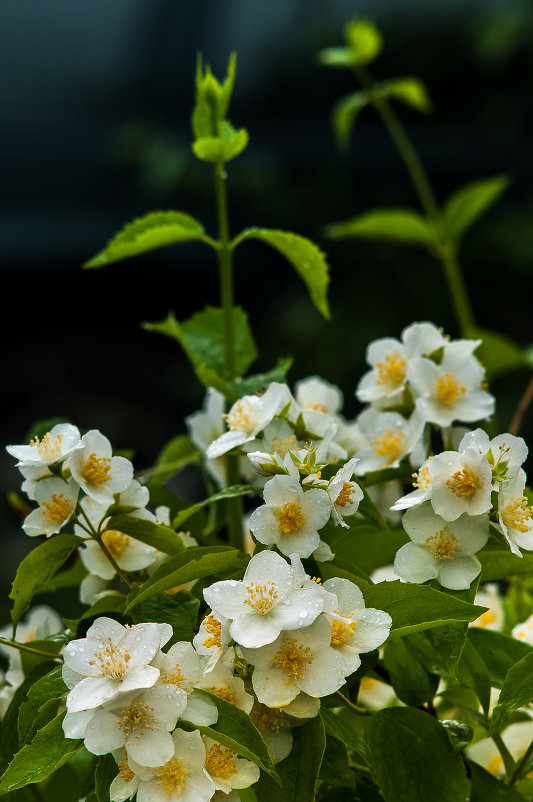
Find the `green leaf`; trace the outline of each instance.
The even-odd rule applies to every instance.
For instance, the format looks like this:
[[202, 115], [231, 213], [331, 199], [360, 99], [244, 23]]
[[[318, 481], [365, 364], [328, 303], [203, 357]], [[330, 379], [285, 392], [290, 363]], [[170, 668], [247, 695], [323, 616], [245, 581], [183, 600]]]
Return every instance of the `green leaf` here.
[[472, 781], [470, 796], [470, 802], [526, 802], [526, 799], [516, 789], [511, 787], [472, 761], [468, 760], [468, 765]]
[[486, 608], [473, 605], [424, 585], [418, 585], [396, 581], [374, 584], [364, 591], [366, 605], [388, 612], [392, 618], [392, 632], [401, 636], [414, 632], [440, 626], [452, 622], [466, 622], [475, 620]]
[[135, 623], [147, 622], [167, 623], [173, 627], [173, 636], [167, 645], [168, 647], [179, 641], [192, 641], [194, 634], [200, 602], [195, 596], [185, 590], [183, 590], [174, 595], [168, 595], [162, 594], [141, 602], [132, 609], [132, 616]]
[[19, 748], [19, 743], [17, 722], [20, 708], [26, 699], [29, 690], [35, 682], [47, 673], [50, 667], [44, 664], [39, 664], [33, 670], [24, 680], [22, 684], [16, 689], [9, 705], [2, 719], [0, 730], [0, 775], [4, 771], [14, 754]]
[[60, 534], [52, 537], [39, 545], [28, 554], [19, 565], [9, 596], [14, 602], [11, 612], [11, 618], [13, 625], [13, 636], [15, 636], [17, 625], [20, 619], [28, 609], [32, 599], [51, 579], [68, 558], [75, 548], [80, 545], [80, 538], [69, 534]]
[[392, 563], [397, 550], [408, 541], [408, 537], [403, 529], [385, 530], [364, 524], [355, 526], [349, 529], [337, 528], [336, 535], [328, 541], [337, 558], [350, 563], [356, 562], [360, 569], [368, 574], [372, 573], [375, 569]]
[[59, 424], [71, 422], [65, 417], [55, 417], [49, 419], [41, 420], [34, 422], [28, 431], [24, 439], [24, 443], [29, 444], [32, 439], [37, 438], [42, 439], [46, 434], [50, 432], [53, 427]]
[[185, 549], [178, 534], [168, 526], [126, 514], [120, 514], [111, 517], [106, 525], [106, 531], [113, 530], [118, 531], [157, 549], [162, 552], [169, 554], [174, 554], [179, 553]]
[[369, 211], [347, 220], [332, 224], [326, 227], [326, 236], [337, 239], [348, 238], [356, 238], [374, 241], [389, 241], [398, 244], [423, 246], [429, 248], [436, 244], [436, 238], [430, 223], [420, 214], [410, 209], [392, 208], [383, 208]]
[[257, 228], [250, 228], [241, 233], [239, 240], [254, 238], [267, 243], [285, 257], [298, 273], [308, 288], [312, 300], [315, 306], [325, 318], [329, 319], [330, 313], [327, 298], [327, 289], [329, 281], [329, 268], [325, 256], [315, 243], [305, 237], [289, 232], [277, 230]]
[[248, 558], [243, 555], [235, 549], [227, 546], [204, 547], [191, 548], [167, 561], [157, 569], [138, 591], [129, 603], [125, 611], [127, 613], [141, 602], [167, 590], [190, 581], [212, 575], [216, 576], [229, 571], [235, 571], [245, 567]]
[[346, 47], [330, 47], [321, 50], [318, 55], [319, 62], [325, 66], [328, 66], [336, 68], [351, 68], [352, 66], [349, 49]]
[[227, 128], [225, 132], [222, 136], [212, 137], [206, 137], [196, 140], [192, 145], [193, 152], [200, 160], [208, 162], [226, 162], [235, 158], [243, 152], [247, 145], [249, 140], [249, 135], [246, 129], [242, 128], [237, 130], [231, 128], [231, 133]]
[[53, 592], [59, 589], [78, 587], [87, 574], [89, 573], [79, 558], [75, 563], [62, 571], [56, 574], [44, 585], [39, 589], [39, 594]]
[[381, 33], [373, 23], [367, 20], [355, 20], [347, 24], [345, 31], [345, 35], [349, 51], [350, 62], [352, 66], [363, 66], [368, 64], [377, 58], [381, 51], [383, 46], [383, 39]]
[[231, 498], [247, 495], [256, 492], [262, 493], [262, 490], [250, 485], [236, 485], [224, 489], [198, 503], [194, 504], [178, 513], [173, 521], [173, 525], [177, 530], [185, 521], [199, 510], [208, 505], [213, 503]]
[[533, 650], [509, 669], [504, 681], [497, 705], [493, 713], [491, 724], [491, 733], [502, 729], [516, 710], [529, 704], [533, 699]]
[[390, 676], [392, 685], [397, 697], [407, 704], [415, 707], [425, 702], [432, 700], [437, 690], [439, 682], [439, 676], [428, 672], [416, 657], [403, 639], [393, 638], [386, 641], [384, 653], [384, 664]]
[[302, 726], [292, 730], [293, 740], [292, 750], [288, 757], [277, 765], [277, 770], [282, 783], [282, 788], [277, 788], [268, 777], [262, 775], [259, 781], [254, 787], [258, 802], [270, 802], [274, 799], [278, 802], [308, 802], [315, 799], [315, 787], [325, 747], [325, 738], [324, 725], [319, 715]]
[[459, 666], [459, 677], [462, 679], [466, 678], [467, 684], [475, 690], [481, 705], [485, 714], [488, 715], [490, 703], [491, 687], [491, 681], [487, 667], [474, 645], [471, 639], [466, 639]]
[[119, 772], [117, 764], [111, 754], [99, 756], [95, 772], [95, 790], [98, 802], [110, 802], [110, 796], [109, 792], [111, 783]]
[[370, 757], [367, 746], [361, 735], [354, 730], [342, 715], [334, 713], [332, 710], [322, 705], [320, 712], [325, 728], [326, 733], [341, 741], [348, 747], [356, 751], [367, 761]]
[[461, 755], [455, 752], [445, 731], [436, 719], [424, 712], [413, 708], [391, 708], [380, 711], [369, 719], [367, 731], [368, 744], [373, 758], [374, 773], [385, 802], [456, 802], [465, 799], [468, 786], [465, 769]]
[[525, 642], [499, 632], [484, 628], [470, 627], [468, 637], [476, 649], [487, 668], [492, 686], [498, 688], [502, 688], [506, 677], [512, 667], [527, 655], [533, 653], [533, 647]]
[[448, 200], [444, 208], [445, 235], [452, 240], [458, 240], [476, 221], [480, 217], [493, 205], [509, 185], [510, 181], [504, 174], [490, 178], [474, 181], [457, 190]]
[[359, 502], [358, 512], [362, 514], [365, 518], [373, 524], [379, 529], [389, 531], [389, 527], [380, 510], [372, 499], [364, 486], [360, 485], [364, 495], [363, 499]]
[[387, 97], [399, 101], [416, 110], [426, 114], [432, 110], [432, 104], [425, 85], [421, 80], [415, 77], [410, 76], [392, 79], [379, 85], [379, 89]]
[[193, 445], [188, 437], [184, 435], [179, 435], [170, 440], [159, 453], [153, 467], [142, 471], [140, 475], [144, 477], [149, 477], [149, 485], [150, 492], [157, 485], [163, 485], [171, 478], [176, 475], [187, 465], [193, 463], [199, 463], [201, 460], [201, 454]]
[[526, 367], [531, 368], [532, 364], [526, 350], [504, 335], [476, 327], [468, 330], [467, 334], [468, 338], [483, 340], [476, 350], [476, 356], [482, 363], [486, 369], [488, 378], [492, 379], [518, 369]]
[[355, 565], [345, 562], [335, 557], [331, 560], [320, 563], [319, 567], [321, 576], [323, 580], [338, 577], [346, 579], [350, 581], [359, 587], [363, 591], [371, 586], [371, 581], [368, 575], [358, 569]]
[[278, 359], [276, 366], [268, 371], [241, 378], [237, 378], [232, 382], [228, 386], [235, 399], [241, 398], [244, 395], [252, 395], [259, 391], [267, 388], [273, 382], [278, 382], [282, 383], [286, 381], [287, 374], [292, 365], [293, 361], [291, 357]]
[[110, 614], [109, 617], [114, 617], [118, 616], [119, 618], [123, 615], [126, 605], [126, 597], [122, 595], [114, 593], [110, 593], [99, 599], [77, 619], [64, 618], [65, 624], [76, 636], [80, 622], [95, 617], [106, 614]]
[[355, 121], [360, 112], [369, 102], [366, 93], [359, 91], [346, 96], [338, 101], [334, 106], [332, 112], [332, 123], [339, 148], [345, 150], [348, 148], [349, 140]]
[[[158, 323], [144, 323], [143, 327], [148, 330], [157, 332], [173, 338], [179, 342], [194, 367], [205, 366], [221, 376], [224, 371], [224, 330], [223, 309], [208, 306], [201, 312], [197, 313], [181, 324], [174, 317], [173, 313], [169, 313], [166, 319]], [[239, 307], [233, 307], [233, 321], [235, 333], [236, 369], [239, 374], [244, 374], [257, 356], [257, 351], [246, 313]]]
[[206, 241], [204, 228], [201, 223], [189, 215], [181, 212], [169, 210], [152, 212], [129, 223], [114, 236], [105, 248], [84, 264], [85, 268], [96, 268], [166, 246], [192, 241]]
[[40, 710], [51, 702], [56, 702], [68, 694], [68, 689], [62, 678], [62, 666], [57, 666], [39, 679], [29, 688], [26, 699], [20, 706], [18, 720], [19, 744], [28, 743], [35, 729], [47, 722], [40, 722], [38, 716]]
[[29, 784], [40, 782], [48, 777], [57, 769], [69, 760], [72, 755], [79, 750], [83, 743], [82, 740], [66, 739], [61, 724], [66, 713], [62, 713], [38, 731], [30, 744], [26, 745], [17, 753], [0, 779], [0, 795], [23, 787]]
[[341, 787], [355, 788], [355, 780], [353, 772], [349, 768], [346, 746], [340, 741], [333, 737], [328, 735], [326, 738], [326, 746], [320, 770], [320, 780], [330, 785]]
[[204, 694], [216, 704], [218, 711], [218, 718], [216, 723], [210, 727], [191, 725], [200, 730], [204, 734], [233, 750], [243, 757], [252, 761], [277, 781], [278, 783], [279, 779], [265, 742], [247, 714], [235, 705], [206, 691], [197, 689], [195, 692]]

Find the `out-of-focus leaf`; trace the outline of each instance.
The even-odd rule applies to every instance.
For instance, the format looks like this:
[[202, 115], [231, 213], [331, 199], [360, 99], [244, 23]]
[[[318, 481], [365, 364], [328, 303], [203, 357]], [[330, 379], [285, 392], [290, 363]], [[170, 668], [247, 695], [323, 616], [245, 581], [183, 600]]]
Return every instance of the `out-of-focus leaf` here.
[[420, 214], [410, 209], [394, 208], [383, 208], [369, 211], [355, 217], [327, 226], [325, 232], [328, 237], [336, 239], [349, 238], [356, 238], [374, 241], [389, 241], [398, 244], [423, 246], [427, 248], [435, 245], [436, 239], [430, 223]]
[[460, 238], [476, 221], [480, 217], [493, 205], [509, 185], [509, 178], [504, 175], [497, 176], [472, 182], [457, 190], [447, 201], [444, 208], [445, 235], [454, 241]]

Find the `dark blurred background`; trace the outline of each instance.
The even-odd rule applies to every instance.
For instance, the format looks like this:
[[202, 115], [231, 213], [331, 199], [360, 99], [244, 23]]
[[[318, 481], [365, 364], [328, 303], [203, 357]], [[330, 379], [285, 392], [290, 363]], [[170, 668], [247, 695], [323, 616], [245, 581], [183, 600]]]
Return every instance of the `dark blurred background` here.
[[[181, 320], [219, 298], [214, 254], [204, 245], [179, 246], [91, 272], [80, 268], [126, 221], [153, 209], [176, 208], [198, 216], [214, 234], [212, 170], [192, 157], [190, 126], [197, 50], [222, 78], [230, 51], [238, 52], [238, 75], [230, 116], [235, 125], [248, 127], [251, 139], [248, 151], [229, 165], [231, 232], [252, 224], [294, 230], [318, 241], [330, 257], [332, 322], [326, 323], [312, 307], [302, 283], [280, 257], [261, 244], [245, 243], [236, 258], [236, 297], [249, 313], [261, 354], [254, 369], [268, 369], [281, 354], [295, 356], [290, 382], [316, 372], [343, 388], [349, 417], [359, 409], [352, 392], [363, 370], [367, 341], [380, 336], [396, 336], [412, 320], [433, 320], [455, 337], [458, 333], [439, 264], [414, 249], [355, 242], [329, 243], [321, 238], [321, 226], [377, 206], [418, 205], [397, 152], [371, 110], [365, 110], [356, 124], [349, 155], [338, 154], [329, 122], [333, 101], [356, 88], [352, 74], [319, 67], [316, 56], [320, 48], [341, 44], [343, 24], [354, 15], [374, 18], [385, 35], [385, 50], [372, 69], [377, 79], [416, 74], [425, 80], [436, 111], [428, 118], [399, 107], [399, 112], [423, 158], [439, 199], [472, 179], [508, 171], [514, 182], [501, 201], [466, 237], [461, 257], [479, 325], [504, 332], [526, 347], [533, 341], [530, 324], [533, 239], [532, 149], [533, 5], [529, 0], [307, 0], [125, 0], [78, 2], [67, 0], [7, 0], [1, 11], [0, 246], [3, 268], [4, 415], [1, 420], [1, 443], [21, 443], [33, 421], [60, 415], [84, 428], [100, 428], [118, 448], [136, 448], [135, 467], [149, 466], [163, 443], [184, 430], [183, 417], [200, 407], [204, 393], [175, 343], [140, 329], [140, 321], [162, 319], [171, 308]], [[0, 586], [6, 587], [21, 556], [35, 544], [26, 537], [6, 503], [0, 512], [5, 556], [0, 565]], [[504, 431], [529, 377], [523, 370], [496, 381], [500, 426]], [[3, 452], [0, 461], [3, 494], [20, 486], [12, 460]], [[522, 432], [533, 434], [532, 413]]]

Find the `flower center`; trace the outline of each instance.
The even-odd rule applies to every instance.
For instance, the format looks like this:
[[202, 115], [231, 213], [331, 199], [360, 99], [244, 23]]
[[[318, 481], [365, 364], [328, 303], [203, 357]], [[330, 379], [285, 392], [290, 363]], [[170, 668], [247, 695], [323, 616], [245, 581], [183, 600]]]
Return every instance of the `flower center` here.
[[127, 753], [125, 750], [124, 755], [124, 760], [118, 763], [118, 767], [120, 774], [120, 778], [127, 782], [134, 780], [135, 774], [129, 767], [127, 760]]
[[278, 434], [272, 438], [271, 445], [272, 452], [283, 458], [285, 457], [291, 448], [295, 445], [296, 441], [296, 436], [294, 433], [285, 439], [282, 439]]
[[425, 542], [431, 551], [434, 559], [439, 560], [454, 559], [459, 547], [458, 538], [445, 527], [443, 530], [428, 538]]
[[278, 734], [283, 724], [284, 718], [283, 713], [276, 709], [274, 709], [260, 703], [256, 703], [251, 715], [256, 726], [261, 731], [269, 730]]
[[219, 744], [215, 744], [209, 748], [206, 758], [205, 770], [211, 775], [227, 780], [233, 775], [238, 773], [235, 760], [236, 754], [233, 750], [223, 747]]
[[62, 454], [62, 446], [63, 434], [58, 434], [54, 439], [50, 433], [46, 433], [41, 440], [37, 436], [31, 440], [29, 445], [37, 449], [40, 458], [47, 461], [56, 460], [60, 458]]
[[274, 581], [269, 581], [264, 584], [260, 584], [250, 583], [247, 587], [247, 597], [244, 601], [244, 604], [248, 605], [260, 615], [266, 615], [276, 606], [278, 595]]
[[128, 664], [131, 658], [131, 655], [128, 649], [120, 650], [109, 638], [106, 646], [101, 650], [94, 653], [94, 659], [89, 661], [89, 665], [93, 665], [100, 664], [100, 677], [109, 677], [115, 679], [119, 679], [128, 671]]
[[390, 383], [397, 385], [404, 382], [406, 375], [406, 364], [405, 360], [401, 358], [397, 350], [393, 349], [390, 354], [386, 355], [382, 362], [378, 362], [374, 365], [378, 372], [377, 384], [381, 386]]
[[293, 502], [288, 502], [278, 509], [276, 516], [279, 520], [279, 526], [282, 533], [287, 534], [298, 531], [305, 524], [305, 516], [303, 513], [301, 505], [295, 501]]
[[190, 676], [186, 679], [179, 664], [176, 664], [170, 671], [161, 673], [160, 678], [160, 682], [163, 684], [173, 684], [189, 693], [193, 691], [194, 682]]
[[[353, 636], [357, 623], [356, 619], [350, 619], [351, 613], [350, 616], [342, 615], [345, 621], [332, 620], [330, 623], [331, 629], [331, 646], [342, 646]], [[336, 614], [339, 614], [338, 609]]]
[[229, 413], [225, 416], [227, 421], [228, 426], [231, 431], [242, 431], [250, 434], [258, 424], [259, 420], [259, 409], [248, 399], [239, 399], [232, 407]]
[[329, 410], [328, 406], [317, 402], [311, 402], [304, 405], [304, 408], [310, 410], [317, 411], [328, 414]]
[[533, 522], [531, 519], [533, 514], [533, 508], [528, 505], [528, 500], [526, 496], [513, 497], [510, 502], [501, 510], [501, 515], [503, 522], [507, 528], [521, 532], [527, 532], [532, 528]]
[[424, 490], [428, 489], [431, 483], [431, 476], [428, 464], [425, 464], [419, 469], [418, 473], [413, 473], [412, 476], [414, 480], [412, 484], [415, 488]]
[[456, 379], [453, 373], [443, 372], [436, 383], [437, 394], [439, 402], [445, 405], [452, 404], [459, 397], [463, 395], [466, 391], [466, 387], [463, 383]]
[[479, 485], [479, 479], [467, 468], [462, 468], [454, 473], [451, 478], [446, 481], [447, 486], [457, 497], [468, 497], [473, 495], [476, 491]]
[[202, 645], [207, 648], [210, 648], [214, 646], [221, 648], [221, 623], [212, 614], [203, 619], [202, 623], [209, 636], [204, 640]]
[[162, 785], [169, 798], [175, 790], [178, 797], [180, 796], [185, 784], [189, 772], [183, 765], [182, 761], [175, 757], [164, 765], [154, 770], [153, 775], [157, 780], [157, 785]]
[[152, 708], [147, 704], [144, 705], [134, 702], [124, 709], [121, 716], [117, 721], [117, 726], [123, 732], [126, 743], [131, 735], [136, 738], [140, 738], [146, 730], [151, 731], [158, 730], [159, 728], [156, 723], [156, 719], [151, 715]]
[[227, 687], [220, 687], [212, 686], [209, 688], [209, 692], [216, 696], [233, 704], [235, 703], [233, 694], [231, 692]]
[[50, 502], [42, 502], [42, 508], [43, 522], [52, 522], [61, 523], [67, 520], [71, 513], [73, 508], [71, 503], [65, 498], [63, 493], [58, 494], [53, 494]]
[[285, 640], [274, 656], [272, 661], [274, 665], [280, 668], [287, 676], [287, 686], [294, 686], [298, 681], [304, 677], [307, 665], [313, 663], [314, 655], [309, 647], [305, 647], [294, 638]]
[[398, 428], [390, 429], [386, 428], [381, 436], [372, 436], [374, 455], [388, 458], [385, 465], [390, 465], [401, 457], [404, 451], [404, 437], [402, 432]]
[[97, 457], [96, 453], [91, 453], [86, 462], [81, 473], [82, 477], [90, 484], [101, 484], [107, 482], [112, 478], [109, 474], [111, 467], [111, 458], [105, 457]]
[[102, 540], [107, 549], [114, 558], [120, 557], [129, 545], [130, 537], [120, 531], [114, 530], [106, 530], [102, 536]]
[[342, 507], [345, 507], [347, 503], [353, 504], [354, 502], [351, 496], [354, 491], [355, 487], [354, 483], [344, 482], [341, 490], [335, 501], [335, 505]]

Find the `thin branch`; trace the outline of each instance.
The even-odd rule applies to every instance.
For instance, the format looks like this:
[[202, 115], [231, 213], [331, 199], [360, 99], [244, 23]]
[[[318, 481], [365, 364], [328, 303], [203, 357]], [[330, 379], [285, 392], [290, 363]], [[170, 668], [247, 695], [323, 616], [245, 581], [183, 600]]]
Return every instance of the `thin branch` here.
[[42, 656], [52, 659], [62, 659], [60, 655], [55, 655], [52, 653], [37, 649], [31, 647], [25, 644], [20, 643], [1, 637], [0, 638], [0, 642], [1, 644], [15, 648], [21, 651], [27, 652], [35, 655]]
[[521, 427], [525, 414], [533, 400], [533, 377], [528, 384], [519, 402], [512, 419], [508, 430], [510, 434], [517, 435]]
[[533, 753], [533, 739], [526, 751], [517, 763], [514, 770], [509, 779], [508, 785], [512, 786], [519, 780], [522, 772]]
[[335, 694], [342, 702], [347, 708], [358, 715], [366, 716], [374, 714], [372, 710], [360, 707], [354, 704], [345, 696], [339, 691], [336, 691]]

